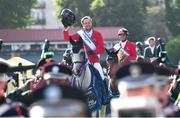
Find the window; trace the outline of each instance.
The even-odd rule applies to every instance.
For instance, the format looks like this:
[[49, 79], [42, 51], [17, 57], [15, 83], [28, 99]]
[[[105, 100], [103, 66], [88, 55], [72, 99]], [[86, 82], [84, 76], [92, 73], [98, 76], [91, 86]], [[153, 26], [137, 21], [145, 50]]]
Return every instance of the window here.
[[50, 44], [49, 46], [49, 50], [57, 50], [55, 48], [55, 44]]
[[46, 7], [46, 3], [45, 0], [38, 0], [38, 8], [40, 9], [44, 9]]
[[57, 47], [59, 49], [63, 49], [67, 48], [67, 44], [58, 44]]
[[2, 52], [7, 52], [11, 51], [11, 45], [3, 45], [2, 48]]
[[33, 44], [32, 46], [31, 44], [31, 50], [33, 51], [37, 51], [41, 50], [41, 45], [37, 44]]

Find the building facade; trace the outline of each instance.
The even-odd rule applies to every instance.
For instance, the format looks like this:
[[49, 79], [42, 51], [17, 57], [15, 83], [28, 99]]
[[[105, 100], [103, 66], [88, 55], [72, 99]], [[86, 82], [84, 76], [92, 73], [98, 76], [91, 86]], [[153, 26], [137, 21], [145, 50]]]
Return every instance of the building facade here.
[[[36, 60], [39, 58], [44, 42], [46, 39], [49, 40], [50, 43], [49, 50], [55, 52], [58, 57], [55, 57], [61, 59], [63, 54], [67, 48], [71, 47], [70, 43], [64, 40], [63, 37], [63, 33], [62, 29], [35, 29], [19, 30], [11, 29], [7, 29], [5, 30], [0, 30], [0, 37], [3, 41], [3, 43], [1, 51], [1, 58], [2, 56], [7, 57], [9, 57], [15, 53], [19, 55], [24, 55], [25, 58], [32, 58], [29, 56], [33, 56], [34, 59], [29, 59], [32, 61]], [[114, 44], [118, 42], [117, 37], [117, 32], [119, 28], [120, 27], [96, 27], [95, 29], [101, 32], [104, 39], [105, 46], [106, 48], [110, 48], [113, 47]], [[76, 32], [80, 29], [78, 28], [72, 28], [70, 32], [71, 34]]]
[[31, 29], [56, 29], [62, 26], [61, 22], [58, 20], [55, 14], [55, 12], [58, 8], [55, 4], [55, 0], [37, 0], [38, 2], [37, 6], [31, 10], [31, 16], [32, 18], [35, 22], [35, 24], [30, 26]]

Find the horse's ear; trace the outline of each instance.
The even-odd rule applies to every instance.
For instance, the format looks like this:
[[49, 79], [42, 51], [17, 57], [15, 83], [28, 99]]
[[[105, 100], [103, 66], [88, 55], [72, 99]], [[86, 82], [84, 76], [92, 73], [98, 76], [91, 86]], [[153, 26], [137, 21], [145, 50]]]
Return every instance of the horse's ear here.
[[79, 43], [81, 45], [83, 45], [83, 39], [79, 36], [78, 44]]
[[108, 55], [110, 55], [110, 51], [106, 48], [105, 49]]
[[71, 36], [70, 36], [69, 40], [72, 45], [74, 45], [75, 41], [73, 40]]

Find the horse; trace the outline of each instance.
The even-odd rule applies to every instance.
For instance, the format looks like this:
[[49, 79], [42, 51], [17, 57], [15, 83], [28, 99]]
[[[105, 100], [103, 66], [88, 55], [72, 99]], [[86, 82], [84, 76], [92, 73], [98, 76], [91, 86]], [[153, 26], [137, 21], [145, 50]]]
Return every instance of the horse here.
[[113, 80], [114, 76], [112, 72], [113, 68], [113, 67], [119, 63], [119, 61], [118, 54], [119, 50], [115, 51], [114, 48], [106, 49], [105, 47], [105, 49], [107, 53], [108, 54], [106, 59], [106, 63], [108, 67], [107, 71], [108, 70], [109, 79], [110, 77], [109, 84], [109, 88], [110, 96], [113, 97], [118, 97], [119, 95], [118, 88], [114, 79]]
[[105, 116], [105, 109], [106, 107], [102, 104], [105, 104], [106, 98], [108, 96], [105, 96], [105, 89], [102, 78], [101, 77], [98, 71], [94, 68], [92, 64], [90, 64], [88, 60], [83, 46], [83, 42], [81, 38], [77, 41], [75, 41], [71, 38], [70, 37], [70, 42], [72, 46], [72, 61], [73, 65], [72, 68], [74, 75], [74, 77], [72, 81], [72, 86], [75, 86], [85, 91], [89, 108], [92, 114], [92, 116], [97, 115], [96, 112], [100, 114], [99, 115], [100, 117]]

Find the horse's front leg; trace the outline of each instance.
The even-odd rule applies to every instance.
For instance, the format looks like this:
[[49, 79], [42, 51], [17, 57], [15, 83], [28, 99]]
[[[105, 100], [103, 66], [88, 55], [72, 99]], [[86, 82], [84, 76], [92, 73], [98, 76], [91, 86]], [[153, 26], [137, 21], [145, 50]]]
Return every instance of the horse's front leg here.
[[116, 81], [114, 79], [110, 79], [110, 86], [109, 87], [110, 97], [115, 98], [113, 97], [118, 97], [119, 95], [118, 86], [117, 88]]
[[97, 111], [92, 112], [91, 114], [92, 118], [96, 118], [97, 116], [101, 118], [106, 117], [106, 105], [102, 105], [100, 109]]
[[99, 116], [100, 118], [105, 117], [106, 117], [106, 105], [102, 105], [100, 110], [99, 111]]
[[114, 79], [110, 79], [110, 86], [112, 90], [113, 91], [117, 91], [118, 89]]

